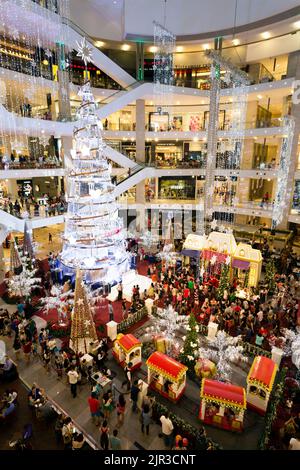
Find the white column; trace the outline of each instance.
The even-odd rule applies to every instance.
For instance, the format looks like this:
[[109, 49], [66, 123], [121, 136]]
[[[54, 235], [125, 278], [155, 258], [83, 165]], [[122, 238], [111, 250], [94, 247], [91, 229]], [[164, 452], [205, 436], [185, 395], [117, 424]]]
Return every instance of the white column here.
[[209, 340], [213, 340], [215, 337], [217, 333], [218, 328], [218, 324], [213, 322], [209, 322], [208, 326], [208, 330], [207, 339]]
[[111, 321], [106, 324], [107, 330], [107, 335], [113, 342], [116, 339], [117, 335], [117, 325], [119, 324], [114, 321]]
[[279, 348], [275, 347], [273, 347], [271, 353], [272, 351], [272, 359], [278, 366], [279, 368], [283, 354], [283, 350]]

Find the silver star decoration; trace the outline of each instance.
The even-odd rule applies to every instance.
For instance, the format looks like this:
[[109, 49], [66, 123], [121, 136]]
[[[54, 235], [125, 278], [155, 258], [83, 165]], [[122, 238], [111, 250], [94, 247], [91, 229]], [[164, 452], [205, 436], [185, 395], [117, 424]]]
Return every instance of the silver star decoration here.
[[212, 229], [216, 229], [217, 227], [217, 221], [214, 219], [211, 223], [211, 227]]
[[52, 56], [52, 51], [50, 49], [46, 49], [45, 51], [45, 55], [47, 58], [51, 58]]
[[225, 230], [225, 229], [224, 225], [220, 225], [219, 227], [219, 231], [222, 232], [226, 231]]
[[81, 58], [84, 62], [85, 65], [92, 60], [92, 49], [88, 44], [85, 37], [84, 36], [80, 44], [76, 41], [78, 47], [78, 51], [77, 56]]
[[215, 187], [211, 186], [208, 191], [208, 193], [211, 197], [214, 193], [214, 188]]
[[15, 27], [12, 31], [12, 36], [14, 40], [18, 39], [19, 37], [19, 33], [17, 29]]
[[217, 259], [216, 255], [214, 255], [212, 256], [210, 261], [213, 266], [217, 261]]

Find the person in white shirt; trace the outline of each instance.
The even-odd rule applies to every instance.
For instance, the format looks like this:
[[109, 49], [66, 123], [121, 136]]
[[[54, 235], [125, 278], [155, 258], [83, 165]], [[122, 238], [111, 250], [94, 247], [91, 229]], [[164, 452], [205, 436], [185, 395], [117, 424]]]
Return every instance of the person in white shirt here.
[[295, 437], [296, 438], [291, 438], [289, 444], [289, 450], [300, 450], [300, 433], [298, 432]]
[[73, 368], [67, 373], [68, 377], [69, 383], [71, 387], [71, 393], [73, 396], [73, 398], [76, 398], [77, 394], [77, 385], [79, 377], [79, 375], [73, 366]]
[[172, 435], [174, 427], [172, 422], [170, 418], [168, 413], [165, 413], [167, 414], [161, 416], [160, 419], [160, 420], [162, 427], [162, 432], [165, 444], [166, 447], [170, 448], [172, 443]]

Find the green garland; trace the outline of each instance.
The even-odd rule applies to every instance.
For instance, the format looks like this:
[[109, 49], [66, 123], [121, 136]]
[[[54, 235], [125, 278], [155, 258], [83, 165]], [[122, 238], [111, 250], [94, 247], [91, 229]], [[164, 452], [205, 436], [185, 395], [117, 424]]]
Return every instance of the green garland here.
[[160, 416], [169, 413], [169, 416], [174, 426], [174, 431], [175, 435], [179, 434], [188, 439], [190, 444], [193, 450], [198, 451], [208, 450], [208, 446], [212, 450], [220, 450], [221, 446], [205, 436], [202, 435], [199, 430], [182, 419], [173, 413], [169, 411], [167, 407], [156, 401], [155, 401], [153, 405], [154, 418], [159, 422]]
[[285, 380], [287, 372], [287, 368], [283, 368], [279, 374], [279, 378], [275, 387], [274, 387], [270, 397], [269, 404], [267, 412], [265, 416], [265, 425], [264, 430], [259, 442], [258, 446], [259, 450], [267, 450], [269, 445], [270, 435], [272, 431], [273, 424], [276, 418], [277, 414], [277, 409], [283, 395], [285, 383]]

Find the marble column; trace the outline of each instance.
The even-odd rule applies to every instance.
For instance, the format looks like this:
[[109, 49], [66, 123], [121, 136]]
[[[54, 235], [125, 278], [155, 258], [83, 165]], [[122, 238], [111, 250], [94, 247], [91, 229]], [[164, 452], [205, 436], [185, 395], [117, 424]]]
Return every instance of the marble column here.
[[[292, 101], [291, 114], [295, 121], [295, 126], [293, 139], [292, 143], [291, 158], [290, 165], [286, 176], [288, 180], [287, 188], [292, 188], [292, 190], [287, 193], [286, 197], [286, 201], [285, 205], [287, 209], [284, 212], [282, 222], [276, 227], [279, 229], [288, 229], [288, 218], [290, 213], [294, 192], [294, 175], [298, 165], [298, 145], [300, 130], [300, 104]], [[287, 78], [292, 77], [296, 80], [300, 80], [300, 51], [298, 50], [289, 54], [287, 70]]]

